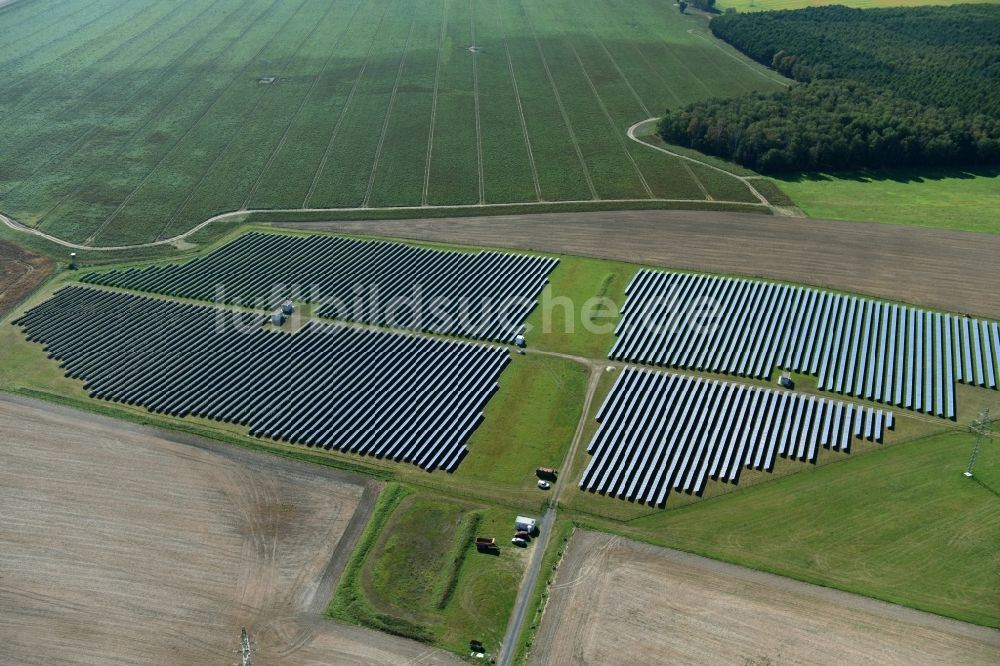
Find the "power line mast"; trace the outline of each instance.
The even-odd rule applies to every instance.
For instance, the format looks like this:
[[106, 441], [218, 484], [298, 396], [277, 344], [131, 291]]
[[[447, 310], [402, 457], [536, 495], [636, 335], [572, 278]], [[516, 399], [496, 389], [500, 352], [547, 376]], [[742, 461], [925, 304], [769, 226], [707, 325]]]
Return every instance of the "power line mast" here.
[[246, 628], [244, 627], [241, 632], [241, 647], [242, 657], [241, 666], [252, 666], [250, 642]]
[[972, 477], [975, 464], [983, 439], [990, 439], [994, 436], [991, 427], [993, 421], [989, 414], [989, 409], [987, 408], [980, 413], [979, 418], [973, 421], [969, 427], [970, 431], [976, 435], [976, 439], [968, 465], [967, 469], [963, 474], [967, 477]]

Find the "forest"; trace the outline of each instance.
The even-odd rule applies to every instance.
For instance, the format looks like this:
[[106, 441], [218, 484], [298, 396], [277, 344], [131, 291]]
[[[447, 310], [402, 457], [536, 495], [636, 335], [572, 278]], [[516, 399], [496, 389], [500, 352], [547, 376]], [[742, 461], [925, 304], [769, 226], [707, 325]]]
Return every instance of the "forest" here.
[[746, 14], [727, 13], [710, 21], [712, 32], [756, 60], [799, 82], [782, 92], [723, 99], [710, 99], [668, 112], [659, 125], [663, 140], [714, 154], [763, 172], [837, 169], [992, 164], [1000, 161], [1000, 5], [958, 5], [954, 6], [863, 10], [837, 6]]

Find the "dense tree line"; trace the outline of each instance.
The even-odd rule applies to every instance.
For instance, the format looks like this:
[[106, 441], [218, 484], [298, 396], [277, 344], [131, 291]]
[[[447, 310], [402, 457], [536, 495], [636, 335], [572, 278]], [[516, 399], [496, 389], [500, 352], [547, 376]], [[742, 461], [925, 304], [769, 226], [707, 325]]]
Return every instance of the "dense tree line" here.
[[711, 21], [712, 32], [752, 57], [801, 83], [781, 92], [722, 100], [712, 99], [668, 112], [659, 127], [664, 140], [718, 155], [763, 172], [775, 171], [988, 164], [1000, 162], [1000, 5], [960, 5], [956, 6], [876, 10], [859, 10], [836, 6], [789, 11], [723, 15]]
[[762, 172], [833, 170], [914, 166], [943, 166], [1000, 163], [1000, 119], [925, 105], [858, 82], [835, 80], [796, 85], [780, 93], [749, 95], [731, 99], [711, 99], [669, 113], [660, 121], [659, 132], [665, 141], [717, 155]]
[[854, 9], [836, 5], [791, 11], [722, 15], [709, 24], [714, 34], [758, 61], [798, 81], [832, 78], [849, 79], [887, 88], [911, 99], [941, 107], [955, 107], [964, 112], [1000, 116], [1000, 5], [965, 5], [888, 9]]

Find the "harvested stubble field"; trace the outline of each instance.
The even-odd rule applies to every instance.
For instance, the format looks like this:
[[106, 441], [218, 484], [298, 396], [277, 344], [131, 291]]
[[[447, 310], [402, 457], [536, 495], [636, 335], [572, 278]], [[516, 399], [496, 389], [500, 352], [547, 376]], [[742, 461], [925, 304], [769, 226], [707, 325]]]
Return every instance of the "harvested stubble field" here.
[[578, 2], [527, 0], [209, 0], [186, 3], [98, 0], [38, 0], [6, 7], [0, 29], [0, 111], [8, 129], [0, 139], [0, 211], [65, 240], [103, 245], [131, 244], [170, 237], [219, 212], [244, 208], [361, 207], [651, 198], [758, 202], [742, 182], [634, 144], [624, 134], [630, 125], [672, 107], [708, 97], [779, 88], [778, 76], [708, 38], [704, 17], [684, 15], [656, 0]]
[[618, 260], [688, 270], [765, 277], [892, 299], [948, 311], [994, 318], [1000, 317], [1000, 261], [1000, 235], [826, 220], [813, 220], [724, 212], [690, 211], [621, 211], [604, 213], [569, 213], [413, 220], [391, 220], [287, 224], [298, 228], [481, 246], [525, 249]]
[[17, 398], [0, 398], [0, 428], [5, 434], [0, 453], [0, 501], [4, 517], [0, 527], [0, 662], [23, 664], [74, 663], [237, 664], [241, 626], [249, 629], [255, 662], [274, 664], [341, 663], [458, 663], [451, 656], [410, 641], [320, 619], [332, 589], [371, 510], [378, 487], [345, 474], [219, 445], [169, 440], [156, 431]]
[[1000, 658], [1000, 632], [695, 556], [588, 531], [577, 531], [571, 540], [549, 592], [548, 604], [528, 663], [535, 664], [676, 663], [699, 664], [995, 664]]
[[14, 307], [52, 272], [54, 265], [53, 261], [47, 257], [33, 253], [7, 241], [0, 240], [0, 317], [2, 317]]

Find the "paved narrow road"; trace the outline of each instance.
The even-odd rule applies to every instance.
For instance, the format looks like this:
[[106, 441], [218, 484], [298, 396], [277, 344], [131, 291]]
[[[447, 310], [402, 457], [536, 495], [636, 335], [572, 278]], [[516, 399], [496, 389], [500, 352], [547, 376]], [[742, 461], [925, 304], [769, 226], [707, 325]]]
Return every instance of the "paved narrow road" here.
[[[548, 545], [552, 529], [555, 524], [557, 509], [562, 491], [567, 486], [567, 481], [558, 481], [554, 487], [549, 507], [539, 525], [539, 535], [530, 546], [533, 550], [528, 567], [522, 581], [497, 661], [500, 666], [508, 666], [516, 652], [517, 640], [522, 630], [532, 594], [536, 587], [543, 558]], [[584, 433], [591, 405], [604, 365], [582, 359], [560, 355], [588, 365], [591, 372], [583, 407], [571, 445], [562, 463], [561, 469], [567, 471], [575, 456]]]

